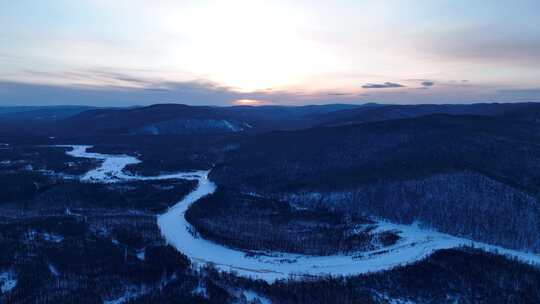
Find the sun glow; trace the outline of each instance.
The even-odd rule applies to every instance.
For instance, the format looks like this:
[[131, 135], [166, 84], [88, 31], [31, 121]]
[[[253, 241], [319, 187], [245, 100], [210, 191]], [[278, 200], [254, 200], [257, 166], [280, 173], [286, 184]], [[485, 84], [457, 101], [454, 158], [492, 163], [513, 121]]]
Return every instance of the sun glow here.
[[228, 86], [237, 91], [247, 92], [265, 89], [270, 87], [279, 89], [302, 83], [309, 77], [327, 72], [336, 65], [337, 60], [330, 49], [310, 38], [311, 23], [307, 14], [289, 5], [255, 1], [228, 1], [192, 7], [191, 11], [182, 13], [182, 18], [171, 16], [167, 27], [177, 29], [183, 39], [177, 49], [178, 55], [182, 59], [176, 64], [179, 68], [196, 71], [204, 78], [210, 79]]
[[262, 105], [266, 103], [266, 102], [262, 100], [250, 99], [237, 99], [239, 100], [235, 100], [233, 103], [237, 105]]

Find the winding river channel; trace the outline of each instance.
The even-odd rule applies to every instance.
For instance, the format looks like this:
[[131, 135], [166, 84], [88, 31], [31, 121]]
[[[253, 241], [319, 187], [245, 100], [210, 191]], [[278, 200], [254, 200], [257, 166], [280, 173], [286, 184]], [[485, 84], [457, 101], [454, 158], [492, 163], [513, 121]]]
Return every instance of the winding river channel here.
[[59, 147], [70, 148], [66, 153], [70, 156], [100, 160], [102, 164], [79, 177], [82, 182], [108, 183], [127, 182], [141, 180], [157, 180], [178, 179], [197, 180], [197, 187], [179, 202], [157, 217], [157, 223], [163, 236], [168, 243], [188, 257], [197, 265], [211, 264], [222, 271], [233, 271], [242, 276], [260, 279], [270, 282], [283, 278], [328, 275], [352, 275], [385, 270], [420, 260], [437, 250], [472, 245], [477, 248], [510, 256], [531, 264], [540, 264], [540, 255], [511, 250], [420, 228], [413, 225], [400, 225], [381, 221], [377, 223], [376, 232], [389, 231], [396, 231], [401, 238], [396, 244], [382, 249], [348, 255], [314, 256], [276, 252], [260, 252], [260, 254], [250, 254], [209, 241], [199, 236], [185, 218], [185, 213], [192, 203], [214, 192], [217, 186], [208, 177], [209, 171], [182, 172], [152, 176], [142, 176], [126, 173], [124, 170], [127, 165], [141, 163], [137, 158], [127, 155], [110, 155], [87, 151], [93, 146], [81, 145], [64, 145]]

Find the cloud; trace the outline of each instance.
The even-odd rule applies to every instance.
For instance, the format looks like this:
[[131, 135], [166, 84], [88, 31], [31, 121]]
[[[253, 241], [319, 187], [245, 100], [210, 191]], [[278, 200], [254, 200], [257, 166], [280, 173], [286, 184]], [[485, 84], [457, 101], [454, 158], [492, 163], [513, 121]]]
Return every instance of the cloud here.
[[540, 102], [540, 88], [526, 88], [522, 89], [507, 89], [499, 90], [496, 94], [493, 99], [499, 102]]
[[143, 89], [148, 91], [163, 92], [167, 92], [171, 90], [167, 88], [145, 88]]
[[152, 82], [147, 79], [140, 77], [133, 76], [123, 73], [113, 72], [105, 70], [89, 70], [86, 74], [87, 76], [90, 75], [97, 79], [110, 80], [127, 83], [143, 87], [144, 86], [152, 85]]
[[458, 60], [470, 63], [486, 63], [492, 66], [495, 64], [516, 65], [537, 69], [540, 63], [540, 35], [537, 30], [534, 32], [528, 32], [521, 29], [504, 28], [498, 31], [494, 31], [489, 27], [462, 27], [457, 29], [433, 33], [423, 38], [421, 49], [445, 60]]
[[394, 88], [398, 88], [403, 87], [405, 86], [398, 83], [388, 82], [386, 82], [381, 84], [382, 83], [377, 84], [373, 83], [368, 83], [362, 86], [362, 88], [367, 89], [375, 89]]
[[180, 103], [196, 105], [226, 105], [237, 99], [246, 98], [245, 95], [219, 87], [210, 86], [200, 82], [178, 82], [156, 83], [149, 87], [131, 87], [107, 85], [98, 86], [82, 85], [69, 85], [39, 84], [16, 82], [0, 81], [0, 105], [79, 105], [114, 106], [148, 105], [158, 103]]
[[[44, 79], [58, 78], [58, 82], [41, 83], [10, 80], [0, 80], [0, 106], [15, 105], [72, 105], [117, 106], [147, 105], [159, 103], [178, 103], [194, 105], [210, 105], [223, 106], [237, 104], [239, 100], [244, 100], [242, 104], [249, 104], [246, 100], [260, 100], [265, 102], [252, 104], [296, 105], [335, 103], [346, 103], [355, 104], [369, 102], [405, 104], [432, 103], [464, 103], [497, 101], [504, 102], [531, 101], [540, 101], [540, 89], [535, 87], [528, 89], [507, 87], [503, 90], [500, 86], [483, 86], [459, 80], [449, 81], [422, 79], [404, 79], [410, 88], [418, 88], [418, 90], [383, 90], [383, 88], [400, 88], [406, 86], [399, 83], [388, 82], [364, 84], [363, 88], [382, 90], [360, 90], [349, 93], [343, 90], [312, 92], [306, 91], [264, 90], [252, 92], [241, 92], [214, 82], [202, 79], [187, 81], [166, 81], [148, 74], [126, 71], [114, 72], [104, 69], [89, 71], [65, 71], [50, 74], [36, 71], [27, 71]], [[436, 91], [427, 89], [437, 85]], [[73, 81], [66, 84], [68, 78]]]
[[347, 93], [335, 92], [328, 92], [327, 95], [332, 96], [346, 96], [351, 95], [351, 93]]
[[347, 96], [343, 95], [329, 96], [325, 93], [315, 94], [305, 94], [289, 91], [274, 91], [240, 92], [236, 91], [231, 88], [208, 81], [202, 80], [178, 82], [165, 82], [153, 81], [141, 87], [137, 86], [121, 86], [107, 84], [99, 85], [72, 84], [68, 85], [29, 83], [0, 80], [0, 106], [29, 105], [71, 105], [116, 106], [148, 105], [159, 103], [179, 103], [193, 105], [207, 105], [224, 106], [234, 104], [239, 100], [258, 100], [265, 101], [254, 105], [263, 104], [279, 104], [283, 105], [304, 104], [317, 104], [341, 101], [351, 103], [355, 102], [354, 96]]
[[159, 88], [160, 82], [156, 80], [147, 77], [139, 76], [135, 73], [123, 72], [116, 72], [109, 69], [74, 69], [51, 71], [45, 71], [26, 69], [15, 79], [4, 80], [8, 81], [30, 83], [72, 86], [78, 86], [83, 85], [100, 87], [104, 86], [134, 88]]

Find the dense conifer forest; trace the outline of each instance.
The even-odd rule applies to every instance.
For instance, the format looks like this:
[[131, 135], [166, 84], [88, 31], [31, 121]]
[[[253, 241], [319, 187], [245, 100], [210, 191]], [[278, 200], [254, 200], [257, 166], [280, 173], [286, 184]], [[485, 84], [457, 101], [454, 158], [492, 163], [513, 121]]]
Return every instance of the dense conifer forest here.
[[[124, 173], [134, 176], [159, 176], [181, 171], [210, 170], [209, 179], [215, 183], [218, 190], [194, 202], [185, 213], [192, 235], [242, 252], [253, 259], [274, 252], [326, 257], [344, 255], [356, 256], [359, 264], [366, 258], [362, 253], [383, 254], [405, 241], [398, 231], [379, 231], [376, 224], [381, 220], [421, 227], [524, 252], [540, 252], [539, 161], [540, 143], [537, 107], [528, 103], [510, 106], [482, 105], [455, 107], [407, 107], [379, 106], [344, 108], [340, 106], [322, 108], [284, 109], [271, 107], [258, 110], [237, 108], [215, 118], [203, 108], [184, 113], [179, 108], [165, 118], [174, 120], [176, 113], [187, 119], [231, 119], [254, 126], [250, 131], [186, 133], [184, 123], [166, 123], [165, 134], [134, 134], [131, 130], [161, 121], [159, 114], [149, 121], [140, 113], [121, 122], [122, 128], [107, 125], [107, 131], [90, 129], [82, 136], [55, 132], [67, 124], [86, 125], [109, 110], [71, 115], [68, 119], [33, 122], [33, 128], [17, 127], [28, 118], [0, 122], [0, 186], [0, 303], [419, 303], [539, 303], [540, 268], [504, 255], [469, 247], [438, 250], [414, 262], [381, 271], [349, 276], [298, 276], [272, 281], [250, 279], [234, 270], [225, 271], [217, 265], [190, 258], [168, 243], [157, 224], [157, 218], [198, 188], [198, 181], [182, 179], [131, 180], [110, 183], [82, 182], [79, 177], [101, 165], [100, 160], [67, 156], [68, 148], [52, 148], [57, 144], [93, 144], [87, 152], [134, 156], [142, 162], [127, 166]], [[287, 115], [296, 116], [281, 128], [275, 123]], [[183, 127], [181, 132], [170, 131], [168, 127]], [[159, 112], [159, 107], [150, 109], [150, 114]]]

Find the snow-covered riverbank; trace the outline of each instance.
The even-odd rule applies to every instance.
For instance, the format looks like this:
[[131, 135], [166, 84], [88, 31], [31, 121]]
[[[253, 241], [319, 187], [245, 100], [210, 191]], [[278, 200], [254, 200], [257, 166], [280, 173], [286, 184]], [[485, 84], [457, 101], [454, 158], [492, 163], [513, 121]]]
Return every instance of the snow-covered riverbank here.
[[125, 155], [111, 155], [86, 152], [92, 146], [69, 146], [73, 150], [66, 152], [71, 156], [97, 159], [104, 161], [99, 167], [88, 172], [81, 177], [81, 181], [106, 183], [139, 180], [185, 179], [198, 180], [197, 188], [159, 217], [157, 221], [162, 234], [168, 243], [187, 256], [193, 261], [201, 264], [210, 263], [221, 270], [234, 271], [240, 275], [272, 281], [293, 276], [296, 277], [326, 275], [352, 275], [385, 270], [420, 260], [438, 250], [463, 246], [471, 246], [517, 258], [522, 261], [533, 264], [540, 264], [540, 255], [525, 253], [473, 241], [419, 228], [413, 225], [399, 225], [381, 221], [377, 223], [376, 231], [397, 231], [401, 238], [397, 243], [384, 249], [350, 255], [313, 256], [274, 252], [254, 255], [220, 245], [196, 236], [194, 229], [186, 220], [184, 215], [189, 206], [202, 197], [215, 191], [216, 185], [208, 179], [208, 171], [183, 172], [154, 176], [139, 176], [128, 174], [123, 171], [127, 165], [139, 163], [137, 158]]
[[86, 151], [93, 147], [89, 145], [59, 145], [58, 147], [71, 148], [72, 150], [67, 151], [66, 154], [74, 157], [94, 159], [102, 161], [101, 165], [98, 167], [89, 171], [79, 178], [84, 182], [90, 182], [109, 183], [142, 180], [155, 180], [178, 179], [187, 179], [191, 180], [198, 179], [208, 172], [205, 171], [182, 172], [171, 174], [166, 174], [155, 176], [139, 176], [125, 173], [124, 170], [128, 165], [137, 164], [142, 162], [133, 156], [125, 155], [113, 155], [89, 152]]

